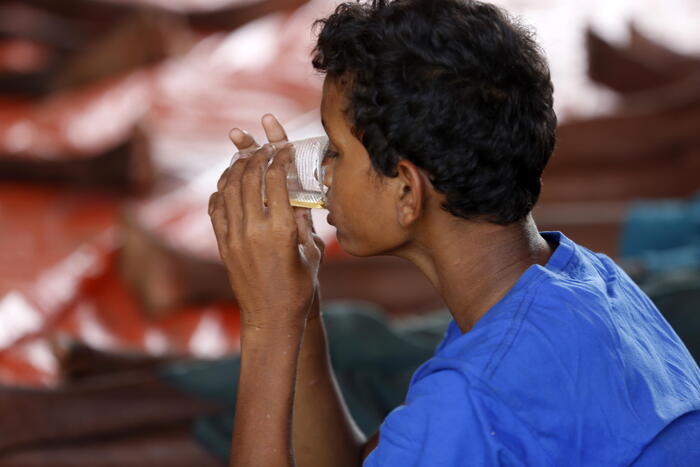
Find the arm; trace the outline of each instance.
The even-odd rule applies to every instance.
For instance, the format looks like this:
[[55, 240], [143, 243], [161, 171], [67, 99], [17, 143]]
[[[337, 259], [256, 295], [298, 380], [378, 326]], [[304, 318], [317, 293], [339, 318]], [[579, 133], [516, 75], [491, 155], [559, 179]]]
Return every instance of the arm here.
[[230, 461], [230, 466], [295, 466], [292, 449], [291, 434], [292, 407], [296, 366], [303, 329], [261, 329], [249, 328], [241, 338], [241, 366]]
[[[229, 274], [229, 280], [240, 307], [241, 335], [241, 366], [230, 462], [230, 466], [294, 466], [291, 438], [292, 405], [297, 362], [307, 315], [313, 302], [321, 253], [319, 246], [315, 243], [308, 210], [294, 211], [290, 205], [286, 184], [287, 167], [293, 163], [293, 152], [288, 146], [276, 152], [272, 146], [267, 145], [250, 155], [240, 158], [223, 173], [209, 202], [209, 211], [217, 241], [219, 252]], [[265, 186], [265, 203], [260, 189]]]
[[[242, 351], [241, 372], [237, 401], [231, 465], [295, 465], [301, 467], [358, 466], [377, 444], [378, 432], [367, 441], [350, 416], [337, 386], [330, 363], [324, 326], [319, 314], [312, 309], [303, 334], [299, 332], [277, 332], [255, 331], [242, 338]], [[279, 446], [289, 446], [290, 427], [277, 421], [292, 419], [291, 434], [293, 453], [280, 451]], [[247, 449], [236, 449], [240, 446], [255, 446], [255, 457], [242, 456]], [[283, 464], [282, 457], [287, 457], [287, 463]], [[300, 339], [304, 343], [298, 351]], [[293, 384], [296, 370], [296, 388]]]
[[377, 434], [367, 441], [352, 419], [344, 403], [333, 374], [330, 362], [325, 329], [318, 311], [318, 299], [308, 318], [298, 365], [294, 406], [293, 431], [293, 441], [296, 461], [299, 467], [358, 466], [376, 444]]
[[[318, 315], [317, 278], [321, 244], [313, 234], [308, 212], [292, 210], [288, 202], [282, 165], [287, 158], [278, 153], [268, 171], [266, 187], [269, 210], [262, 209], [259, 189], [264, 165], [270, 154], [257, 150], [258, 146], [250, 136], [235, 130], [230, 137], [242, 153], [256, 153], [253, 157], [241, 159], [223, 174], [218, 185], [218, 192], [211, 196], [209, 210], [222, 257], [241, 308], [241, 369], [230, 465], [258, 466], [295, 465], [294, 444], [298, 450], [299, 465], [337, 465], [339, 459], [346, 460], [348, 465], [360, 465], [365, 453], [364, 437], [354, 425], [342, 401], [330, 368], [325, 332]], [[275, 119], [266, 115], [262, 123], [271, 142], [286, 141], [284, 131]], [[276, 253], [260, 255], [261, 251]]]
[[[255, 331], [241, 337], [242, 357], [231, 465], [277, 465], [272, 460], [278, 455], [291, 453], [277, 451], [279, 446], [287, 446], [290, 427], [275, 420], [292, 420], [291, 434], [294, 464], [300, 467], [359, 466], [377, 444], [378, 432], [367, 441], [352, 419], [343, 401], [331, 368], [325, 329], [318, 311], [318, 300], [315, 300], [302, 335], [298, 330], [278, 332]], [[236, 446], [254, 445], [261, 455], [253, 458], [240, 458]], [[238, 425], [252, 428], [244, 432], [251, 434], [252, 439], [246, 439]], [[304, 342], [299, 350], [299, 341]]]
[[362, 455], [363, 460], [377, 447], [379, 440], [379, 431], [376, 431], [367, 441], [364, 445]]

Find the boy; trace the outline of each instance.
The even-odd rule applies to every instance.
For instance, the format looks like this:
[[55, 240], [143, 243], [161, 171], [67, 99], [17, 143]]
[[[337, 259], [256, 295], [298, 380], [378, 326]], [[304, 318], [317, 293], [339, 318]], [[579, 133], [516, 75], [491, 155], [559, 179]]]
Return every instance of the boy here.
[[[376, 0], [370, 3], [346, 3], [322, 21], [313, 66], [326, 73], [320, 114], [331, 144], [325, 163], [329, 221], [336, 226], [339, 244], [353, 256], [394, 255], [411, 260], [437, 287], [454, 317], [435, 355], [415, 372], [404, 404], [387, 416], [378, 433], [366, 440], [350, 419], [333, 380], [319, 308], [317, 273], [323, 247], [313, 233], [307, 212], [289, 207], [285, 183], [285, 167], [293, 157], [282, 128], [270, 114], [262, 119], [271, 145], [259, 146], [245, 133], [235, 128], [230, 135], [240, 150], [250, 154], [225, 171], [210, 201], [210, 213], [220, 250], [241, 309], [241, 369], [230, 465], [243, 466], [558, 465], [629, 465], [671, 421], [700, 408], [700, 369], [652, 303], [608, 257], [590, 252], [559, 233], [539, 233], [530, 214], [540, 192], [540, 177], [553, 149], [556, 118], [552, 109], [552, 87], [547, 64], [530, 33], [493, 5], [465, 0]], [[265, 176], [266, 206], [259, 194]]]

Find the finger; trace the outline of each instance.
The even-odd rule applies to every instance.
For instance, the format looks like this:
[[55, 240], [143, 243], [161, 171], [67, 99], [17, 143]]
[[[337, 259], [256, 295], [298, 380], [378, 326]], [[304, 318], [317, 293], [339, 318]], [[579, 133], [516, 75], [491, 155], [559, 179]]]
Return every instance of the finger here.
[[301, 239], [307, 243], [313, 241], [313, 225], [311, 217], [310, 209], [304, 208], [294, 207], [293, 209], [298, 231]]
[[322, 262], [325, 246], [320, 238], [313, 233], [313, 225], [311, 217], [310, 209], [298, 208], [294, 208], [294, 215], [296, 222], [298, 237], [297, 235], [298, 242], [302, 247], [301, 252], [308, 263], [316, 268]]
[[323, 259], [325, 251], [325, 244], [322, 238], [318, 235], [314, 233], [312, 236], [313, 241], [318, 249], [319, 249], [321, 256], [321, 261], [322, 263]]
[[265, 144], [262, 148], [257, 151], [250, 157], [246, 168], [242, 175], [241, 188], [241, 194], [243, 210], [244, 223], [261, 221], [264, 216], [263, 193], [263, 177], [269, 161], [273, 154], [273, 150], [270, 144]]
[[248, 163], [249, 158], [243, 158], [236, 161], [233, 165], [227, 172], [223, 190], [224, 191], [220, 191], [223, 205], [226, 216], [229, 236], [240, 233], [243, 223], [243, 214], [241, 190], [242, 176]]
[[274, 115], [267, 113], [262, 118], [262, 125], [264, 129], [269, 142], [275, 144], [280, 145], [287, 142], [288, 138], [285, 131], [283, 127], [279, 122]]
[[250, 153], [256, 151], [259, 147], [258, 143], [255, 140], [247, 131], [237, 128], [233, 128], [229, 133], [229, 137], [234, 144], [237, 148], [239, 152]]
[[238, 128], [234, 128], [229, 133], [229, 137], [236, 147], [237, 147], [238, 151], [232, 158], [229, 167], [233, 165], [237, 159], [253, 153], [260, 147], [252, 136], [247, 132]]
[[294, 207], [294, 214], [300, 237], [301, 238], [310, 245], [314, 243], [319, 250], [322, 258], [325, 250], [325, 244], [320, 236], [316, 234], [315, 228], [313, 222], [313, 218], [311, 214], [311, 209]]
[[227, 180], [230, 169], [230, 167], [227, 167], [222, 173], [218, 181], [217, 182], [217, 190], [222, 192], [224, 188]]
[[215, 206], [215, 201], [217, 197], [217, 192], [215, 192], [210, 195], [208, 202], [208, 214], [211, 216], [214, 210]]
[[228, 168], [224, 169], [217, 184], [218, 191], [222, 191], [225, 187], [229, 179], [230, 170], [233, 166], [237, 160], [246, 158], [250, 157], [252, 153], [241, 153], [239, 152], [234, 155]]
[[293, 162], [294, 153], [292, 146], [286, 145], [276, 153], [267, 171], [265, 187], [265, 195], [269, 209], [269, 215], [278, 222], [287, 222], [292, 220], [293, 214], [289, 200], [289, 195], [287, 185], [287, 176], [288, 168]]
[[223, 201], [223, 198], [220, 193], [214, 192], [210, 197], [208, 210], [214, 231], [219, 250], [223, 255], [228, 233], [228, 226], [225, 209]]

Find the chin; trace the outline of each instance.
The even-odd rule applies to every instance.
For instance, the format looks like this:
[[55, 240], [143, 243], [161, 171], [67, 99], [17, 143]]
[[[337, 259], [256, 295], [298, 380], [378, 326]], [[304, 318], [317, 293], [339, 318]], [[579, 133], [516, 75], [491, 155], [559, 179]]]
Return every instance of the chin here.
[[360, 254], [354, 246], [352, 241], [348, 241], [347, 237], [342, 233], [340, 229], [336, 229], [336, 237], [338, 244], [342, 249], [344, 251], [349, 254], [353, 256], [365, 256], [367, 255]]
[[366, 245], [358, 244], [358, 242], [354, 242], [345, 235], [339, 230], [336, 231], [336, 236], [339, 246], [347, 253], [356, 257], [367, 257], [385, 254], [383, 250], [379, 250], [371, 248]]

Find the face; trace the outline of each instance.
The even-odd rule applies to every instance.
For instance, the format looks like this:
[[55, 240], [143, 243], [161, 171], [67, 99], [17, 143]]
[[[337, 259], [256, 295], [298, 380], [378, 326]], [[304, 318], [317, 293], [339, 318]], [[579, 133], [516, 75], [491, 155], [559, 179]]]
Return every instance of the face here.
[[372, 168], [369, 156], [364, 146], [353, 134], [344, 114], [346, 102], [342, 86], [333, 79], [327, 77], [324, 83], [321, 113], [323, 124], [329, 139], [329, 152], [324, 161], [326, 172], [324, 183], [328, 187], [327, 204], [330, 212], [329, 222], [336, 226], [339, 244], [348, 253], [358, 256], [366, 256], [390, 253], [405, 241], [406, 234], [397, 221], [394, 192], [396, 187], [394, 179], [382, 176]]

